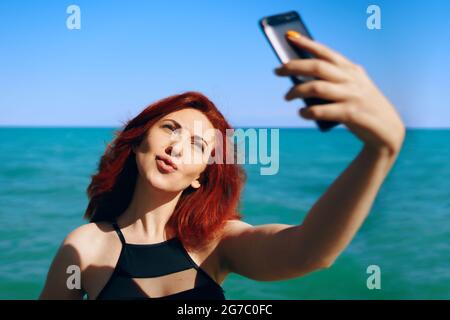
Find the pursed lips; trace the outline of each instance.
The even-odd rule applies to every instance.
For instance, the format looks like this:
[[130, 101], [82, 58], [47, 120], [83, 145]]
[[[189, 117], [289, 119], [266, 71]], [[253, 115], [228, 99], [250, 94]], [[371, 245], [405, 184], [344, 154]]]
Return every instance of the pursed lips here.
[[166, 172], [172, 172], [178, 169], [176, 165], [170, 158], [165, 156], [159, 156], [158, 154], [155, 158], [159, 168]]

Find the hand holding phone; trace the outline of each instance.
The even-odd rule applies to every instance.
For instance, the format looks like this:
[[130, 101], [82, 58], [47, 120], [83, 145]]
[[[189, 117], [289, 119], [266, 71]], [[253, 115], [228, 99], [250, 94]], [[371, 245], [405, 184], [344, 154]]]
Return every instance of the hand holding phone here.
[[[286, 37], [286, 33], [289, 31], [297, 32], [312, 39], [310, 34], [297, 12], [292, 11], [286, 13], [265, 17], [260, 20], [260, 26], [263, 32], [281, 63], [286, 63], [294, 59], [306, 59], [315, 58], [312, 54], [291, 44]], [[324, 99], [312, 97], [303, 98], [307, 107], [318, 105], [327, 104], [333, 102]], [[336, 126], [339, 125], [339, 122], [318, 120], [316, 123], [321, 131], [327, 131]], [[302, 84], [309, 81], [315, 80], [317, 78], [305, 76], [291, 76], [290, 78], [294, 85]]]

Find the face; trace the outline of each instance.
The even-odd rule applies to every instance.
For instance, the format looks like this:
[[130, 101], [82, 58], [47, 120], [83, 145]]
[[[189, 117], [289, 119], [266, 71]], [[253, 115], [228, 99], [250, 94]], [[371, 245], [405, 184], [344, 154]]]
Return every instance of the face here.
[[141, 144], [135, 150], [137, 165], [140, 176], [145, 179], [154, 187], [158, 189], [170, 192], [179, 192], [189, 187], [198, 188], [201, 186], [199, 179], [201, 174], [206, 168], [208, 159], [214, 146], [214, 129], [208, 118], [200, 111], [190, 108], [186, 108], [167, 115], [154, 124], [148, 131]]

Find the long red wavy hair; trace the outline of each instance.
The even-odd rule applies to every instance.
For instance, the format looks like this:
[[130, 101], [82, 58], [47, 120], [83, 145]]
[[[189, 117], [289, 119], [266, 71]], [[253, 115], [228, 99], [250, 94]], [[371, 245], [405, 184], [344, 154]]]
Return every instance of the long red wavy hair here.
[[[162, 99], [148, 106], [138, 115], [126, 123], [124, 128], [115, 132], [115, 138], [107, 147], [99, 162], [98, 171], [93, 175], [87, 190], [89, 201], [84, 217], [91, 222], [113, 221], [123, 213], [129, 205], [133, 195], [138, 175], [137, 165], [133, 148], [139, 145], [152, 125], [167, 114], [186, 108], [193, 108], [203, 112], [215, 128], [222, 132], [223, 162], [208, 164], [200, 177], [201, 186], [198, 190], [189, 187], [183, 191], [168, 224], [187, 248], [196, 248], [205, 246], [222, 228], [228, 219], [242, 219], [242, 215], [237, 211], [240, 204], [240, 196], [246, 177], [244, 169], [235, 161], [231, 164], [226, 164], [227, 144], [226, 130], [232, 128], [218, 109], [207, 97], [198, 92], [187, 92]], [[232, 158], [236, 159], [236, 151]]]

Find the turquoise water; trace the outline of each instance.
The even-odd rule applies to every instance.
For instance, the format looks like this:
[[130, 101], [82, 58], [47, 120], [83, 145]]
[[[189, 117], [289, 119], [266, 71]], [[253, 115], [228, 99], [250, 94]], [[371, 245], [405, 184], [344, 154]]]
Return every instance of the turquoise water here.
[[[350, 245], [331, 268], [296, 279], [273, 282], [257, 282], [232, 273], [223, 284], [228, 299], [450, 299], [450, 130], [408, 130], [404, 146], [396, 163], [382, 187], [368, 218]], [[0, 299], [36, 299], [41, 289], [49, 266], [58, 246], [66, 234], [84, 222], [81, 218], [87, 203], [85, 190], [106, 144], [112, 137], [113, 129], [101, 128], [0, 128]], [[314, 129], [280, 129], [280, 166], [278, 174], [271, 176], [259, 176], [260, 166], [246, 165], [249, 177], [243, 196], [242, 212], [246, 221], [253, 224], [276, 223], [299, 224], [313, 204], [356, 155], [361, 146], [360, 142], [345, 130], [337, 130], [324, 134]], [[373, 263], [381, 268], [381, 290], [368, 290], [366, 284], [366, 268]]]

